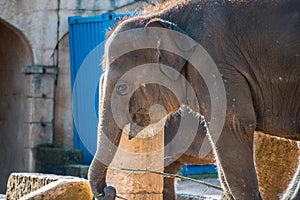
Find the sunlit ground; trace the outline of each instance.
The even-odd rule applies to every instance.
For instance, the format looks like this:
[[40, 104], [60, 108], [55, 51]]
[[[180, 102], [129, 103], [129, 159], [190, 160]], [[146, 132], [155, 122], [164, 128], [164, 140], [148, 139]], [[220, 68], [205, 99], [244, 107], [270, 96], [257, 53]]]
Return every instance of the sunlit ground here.
[[[197, 199], [214, 200], [220, 200], [221, 198], [221, 191], [199, 184], [188, 181], [178, 181], [176, 185], [177, 194], [181, 194], [186, 197], [189, 195], [192, 197], [186, 198], [182, 198], [182, 200], [188, 199], [199, 200]], [[218, 186], [221, 186], [218, 178], [206, 178], [204, 179], [198, 179]]]

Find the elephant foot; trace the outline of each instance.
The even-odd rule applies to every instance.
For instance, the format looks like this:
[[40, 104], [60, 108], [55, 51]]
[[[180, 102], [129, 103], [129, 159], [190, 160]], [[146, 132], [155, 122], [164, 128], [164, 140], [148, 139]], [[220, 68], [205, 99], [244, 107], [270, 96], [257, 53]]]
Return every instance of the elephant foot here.
[[108, 186], [104, 188], [104, 196], [99, 196], [94, 199], [97, 200], [115, 200], [116, 198], [124, 200], [128, 200], [127, 199], [116, 194], [116, 189], [112, 186]]
[[104, 196], [100, 195], [96, 197], [95, 196], [95, 200], [115, 200], [117, 196], [116, 194], [116, 190], [115, 188], [111, 186], [108, 186], [104, 188]]

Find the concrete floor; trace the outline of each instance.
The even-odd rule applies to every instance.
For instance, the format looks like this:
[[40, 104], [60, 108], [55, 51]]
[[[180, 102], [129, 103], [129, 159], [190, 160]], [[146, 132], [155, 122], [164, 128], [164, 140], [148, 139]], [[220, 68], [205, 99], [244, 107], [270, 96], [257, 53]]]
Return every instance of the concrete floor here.
[[[176, 186], [177, 194], [181, 197], [178, 199], [182, 200], [187, 199], [195, 199], [216, 200], [220, 200], [221, 198], [221, 194], [222, 192], [213, 188], [212, 188], [199, 184], [188, 181], [178, 181]], [[209, 178], [205, 179], [203, 179], [201, 180], [218, 186], [221, 186], [219, 180], [216, 178]]]

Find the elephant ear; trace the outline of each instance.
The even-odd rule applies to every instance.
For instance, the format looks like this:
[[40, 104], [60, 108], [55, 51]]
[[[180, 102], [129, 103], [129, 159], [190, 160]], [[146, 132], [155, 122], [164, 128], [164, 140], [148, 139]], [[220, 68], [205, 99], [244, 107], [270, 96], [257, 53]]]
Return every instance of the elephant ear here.
[[[187, 40], [188, 36], [185, 31], [184, 31], [175, 24], [165, 20], [163, 20], [159, 18], [156, 18], [151, 20], [146, 24], [146, 28], [149, 27], [158, 27], [165, 28], [170, 30], [167, 35], [159, 36], [162, 37], [168, 37], [167, 41], [170, 41], [176, 50], [180, 52], [180, 54], [176, 56], [173, 52], [169, 53], [165, 52], [160, 52], [160, 56], [159, 61], [160, 64], [166, 64], [164, 65], [159, 65], [162, 72], [164, 74], [170, 79], [173, 80], [177, 80], [180, 75], [180, 73], [183, 68], [187, 62], [186, 58], [191, 54], [193, 47], [195, 47], [197, 43], [195, 41], [188, 39]], [[158, 48], [163, 48], [161, 47], [165, 44], [160, 44], [159, 43]], [[166, 65], [175, 70], [172, 70], [165, 66]], [[179, 34], [174, 31], [176, 31], [182, 34]], [[182, 57], [184, 55], [185, 58]]]

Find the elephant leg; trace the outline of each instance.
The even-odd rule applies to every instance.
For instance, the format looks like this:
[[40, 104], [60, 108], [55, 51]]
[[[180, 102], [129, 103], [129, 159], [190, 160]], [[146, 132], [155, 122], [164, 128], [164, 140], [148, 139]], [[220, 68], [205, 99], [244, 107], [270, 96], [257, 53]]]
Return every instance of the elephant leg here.
[[[226, 182], [223, 174], [221, 170], [219, 170], [219, 172], [218, 173], [221, 184], [222, 190], [222, 200], [234, 200], [234, 198], [230, 193], [229, 187], [228, 186]], [[220, 165], [219, 167], [218, 165], [218, 169], [220, 169]]]
[[[167, 200], [176, 199], [175, 184], [174, 179], [172, 178], [164, 178], [163, 198], [163, 199]], [[176, 161], [165, 167], [164, 171], [165, 173], [176, 174], [182, 166], [183, 164], [178, 161]]]
[[254, 131], [256, 127], [256, 117], [252, 100], [250, 89], [248, 84], [244, 77], [237, 72], [224, 70], [223, 75], [225, 82], [225, 87], [227, 95], [227, 109], [225, 122], [220, 136], [217, 138], [213, 135], [210, 136], [214, 139], [213, 143], [217, 162], [222, 176], [220, 179], [225, 187], [225, 193], [229, 193], [228, 198], [232, 198], [231, 195], [238, 200], [253, 200], [262, 199], [260, 194], [254, 160], [254, 149], [253, 145], [254, 137]]
[[[261, 199], [254, 162], [253, 155], [253, 138], [242, 135], [239, 137], [229, 131], [227, 132], [223, 132], [217, 144], [217, 160], [220, 164], [220, 168], [223, 178], [221, 176], [221, 181], [223, 181], [223, 185], [228, 186], [229, 191], [224, 192], [228, 199], [232, 199], [231, 195], [238, 200], [254, 200]], [[225, 193], [230, 193], [228, 195]]]

